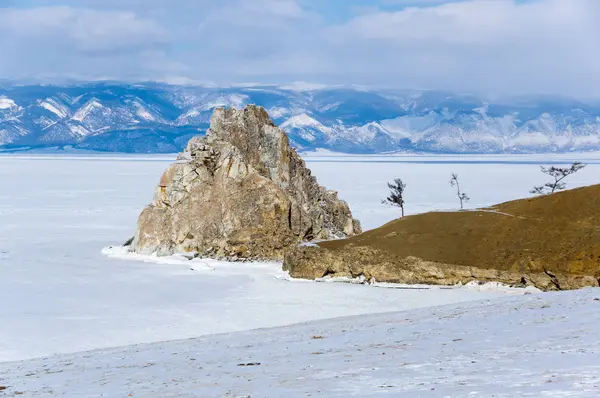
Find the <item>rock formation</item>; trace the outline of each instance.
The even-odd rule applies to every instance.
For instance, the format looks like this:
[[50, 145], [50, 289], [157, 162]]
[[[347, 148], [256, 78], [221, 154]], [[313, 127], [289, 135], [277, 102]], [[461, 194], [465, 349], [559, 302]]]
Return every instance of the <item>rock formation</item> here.
[[476, 281], [486, 282], [495, 281], [513, 285], [532, 285], [543, 290], [575, 289], [586, 286], [600, 286], [600, 185], [597, 185], [539, 197], [514, 201], [475, 211], [435, 212], [402, 218], [358, 236], [343, 240], [319, 243], [311, 247], [294, 247], [285, 254], [284, 267], [294, 277], [313, 279], [328, 276], [363, 277], [384, 282], [451, 285]]
[[186, 252], [210, 257], [280, 259], [286, 247], [314, 240], [344, 238], [361, 232], [359, 221], [353, 219], [348, 205], [337, 198], [337, 193], [318, 185], [317, 181], [298, 154], [290, 147], [286, 134], [274, 125], [263, 108], [251, 105], [242, 110], [216, 108], [211, 118], [210, 128], [205, 137], [195, 137], [190, 140], [184, 153], [165, 171], [156, 190], [153, 202], [143, 210], [139, 218], [136, 234], [131, 245], [133, 251], [145, 254], [155, 253], [159, 255]]

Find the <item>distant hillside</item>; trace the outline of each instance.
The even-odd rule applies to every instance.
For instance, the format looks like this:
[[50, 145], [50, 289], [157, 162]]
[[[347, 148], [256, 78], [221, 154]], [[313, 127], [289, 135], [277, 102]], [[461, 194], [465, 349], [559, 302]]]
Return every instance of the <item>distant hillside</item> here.
[[387, 282], [440, 284], [450, 285], [474, 281], [496, 281], [509, 284], [532, 285], [544, 290], [571, 289], [587, 286], [599, 286], [600, 279], [600, 184], [553, 194], [508, 202], [480, 210], [449, 212], [433, 212], [402, 218], [349, 239], [323, 242], [313, 247], [296, 247], [287, 254], [284, 263], [292, 276], [312, 279], [327, 276], [361, 276]]
[[117, 152], [164, 153], [180, 151], [190, 137], [205, 132], [213, 108], [220, 106], [240, 107], [252, 103], [264, 106], [273, 120], [288, 133], [294, 146], [301, 150], [325, 149], [350, 153], [415, 152], [446, 153], [528, 153], [600, 150], [600, 103], [589, 104], [572, 100], [543, 98], [490, 101], [474, 96], [435, 91], [401, 90], [366, 90], [334, 88], [300, 90], [296, 87], [259, 86], [224, 88], [146, 84], [95, 83], [69, 86], [0, 86], [0, 149], [4, 151], [68, 146], [74, 148]]

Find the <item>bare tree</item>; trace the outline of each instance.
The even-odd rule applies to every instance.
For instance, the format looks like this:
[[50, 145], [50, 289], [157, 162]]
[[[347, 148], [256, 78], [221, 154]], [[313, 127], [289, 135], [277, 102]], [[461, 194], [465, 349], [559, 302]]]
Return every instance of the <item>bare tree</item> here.
[[450, 184], [452, 187], [456, 187], [457, 191], [457, 196], [460, 202], [460, 207], [462, 211], [464, 204], [464, 203], [468, 202], [470, 199], [465, 193], [461, 191], [459, 183], [458, 176], [456, 173], [452, 173], [451, 177]]
[[393, 183], [387, 183], [388, 187], [390, 190], [390, 194], [386, 199], [382, 201], [383, 204], [387, 204], [400, 207], [401, 211], [402, 217], [404, 217], [404, 206], [405, 202], [403, 196], [406, 185], [400, 178], [396, 178]]
[[541, 186], [535, 186], [529, 193], [542, 195], [551, 194], [555, 192], [566, 188], [566, 184], [562, 181], [569, 176], [584, 168], [587, 165], [580, 162], [573, 162], [569, 168], [561, 168], [553, 166], [549, 167], [540, 166], [542, 172], [554, 178], [554, 182], [549, 182]]

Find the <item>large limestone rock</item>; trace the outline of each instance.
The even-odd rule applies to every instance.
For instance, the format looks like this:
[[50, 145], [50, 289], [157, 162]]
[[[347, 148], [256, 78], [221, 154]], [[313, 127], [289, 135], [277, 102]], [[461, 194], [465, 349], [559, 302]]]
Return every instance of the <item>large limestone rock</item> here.
[[210, 127], [205, 137], [192, 138], [178, 161], [165, 171], [156, 190], [153, 202], [139, 216], [137, 231], [131, 246], [134, 251], [145, 254], [167, 255], [178, 252], [190, 252], [212, 257], [277, 259], [282, 258], [285, 247], [308, 241], [348, 237], [361, 232], [359, 221], [353, 219], [348, 205], [337, 198], [337, 193], [318, 185], [317, 181], [298, 154], [290, 147], [286, 134], [274, 125], [263, 108], [251, 105], [242, 110], [216, 108], [212, 116]]
[[349, 239], [320, 243], [310, 247], [293, 247], [285, 254], [284, 269], [288, 269], [293, 277], [313, 279], [326, 276], [363, 277], [385, 282], [450, 285], [475, 281], [487, 282], [495, 281], [513, 285], [531, 285], [543, 290], [573, 289], [600, 285], [600, 184], [545, 196], [514, 201], [475, 211], [435, 212], [406, 217]]

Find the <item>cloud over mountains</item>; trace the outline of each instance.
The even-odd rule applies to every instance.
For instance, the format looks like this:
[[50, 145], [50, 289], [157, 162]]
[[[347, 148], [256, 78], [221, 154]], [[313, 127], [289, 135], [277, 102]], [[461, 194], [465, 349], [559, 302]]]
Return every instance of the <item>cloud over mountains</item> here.
[[160, 1], [38, 0], [8, 1], [6, 8], [0, 8], [0, 52], [11, 55], [0, 65], [0, 75], [9, 79], [57, 79], [61, 78], [214, 82], [218, 84], [253, 81], [283, 83], [300, 80], [329, 84], [351, 84], [383, 87], [445, 89], [507, 94], [557, 94], [581, 97], [598, 97], [600, 82], [595, 73], [600, 67], [600, 3], [595, 0], [476, 0], [460, 1], [350, 0], [346, 1], [288, 0]]

